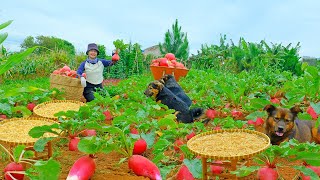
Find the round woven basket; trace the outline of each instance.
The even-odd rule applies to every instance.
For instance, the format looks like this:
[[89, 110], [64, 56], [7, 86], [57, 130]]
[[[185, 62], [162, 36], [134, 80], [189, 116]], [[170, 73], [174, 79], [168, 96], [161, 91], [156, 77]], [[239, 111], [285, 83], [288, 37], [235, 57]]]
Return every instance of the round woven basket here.
[[[5, 120], [0, 122], [0, 143], [3, 143], [8, 144], [12, 146], [17, 146], [15, 145], [21, 144], [29, 146], [33, 145], [38, 139], [37, 138], [33, 138], [28, 135], [28, 133], [33, 127], [53, 124], [58, 122], [48, 119], [34, 117], [32, 118], [14, 118]], [[50, 134], [50, 138], [51, 137], [57, 136], [54, 134]]]
[[[192, 138], [187, 142], [187, 146], [190, 150], [192, 152], [197, 155], [200, 155], [201, 157], [210, 158], [218, 160], [235, 160], [246, 159], [258, 154], [267, 149], [270, 145], [270, 138], [266, 135], [257, 131], [250, 130], [244, 129], [228, 129], [224, 130], [216, 130], [203, 133], [197, 135]], [[217, 134], [222, 133], [243, 133], [243, 135], [252, 134], [256, 135], [259, 140], [263, 141], [263, 145], [260, 147], [247, 154], [240, 155], [236, 155], [236, 152], [233, 156], [232, 154], [227, 156], [218, 155], [218, 153], [215, 153], [214, 148], [209, 150], [212, 152], [202, 152], [198, 150], [199, 148], [195, 148], [194, 145], [195, 143], [201, 145], [205, 144], [205, 142], [203, 142], [203, 137]], [[233, 146], [242, 146], [242, 147], [246, 148], [250, 148], [250, 144], [239, 141], [235, 141]], [[227, 146], [228, 147], [224, 147], [226, 151], [232, 148]], [[213, 142], [209, 142], [213, 144], [215, 144], [214, 140]], [[206, 148], [204, 147], [200, 146], [202, 147], [201, 148]]]
[[[70, 103], [70, 105], [75, 106], [73, 105], [78, 105], [79, 107], [85, 105], [85, 103], [79, 101], [71, 100], [52, 100], [54, 101], [49, 101], [39, 104], [33, 109], [33, 113], [37, 116], [40, 117], [54, 120], [58, 120], [58, 117], [55, 117], [51, 115], [46, 114], [43, 112], [43, 108], [46, 108], [46, 106], [54, 104], [54, 106], [58, 108], [54, 113], [57, 113], [61, 111], [75, 110], [73, 109], [68, 109], [68, 106], [61, 107], [62, 103], [64, 104], [67, 103], [67, 104]], [[60, 107], [59, 105], [60, 103]]]

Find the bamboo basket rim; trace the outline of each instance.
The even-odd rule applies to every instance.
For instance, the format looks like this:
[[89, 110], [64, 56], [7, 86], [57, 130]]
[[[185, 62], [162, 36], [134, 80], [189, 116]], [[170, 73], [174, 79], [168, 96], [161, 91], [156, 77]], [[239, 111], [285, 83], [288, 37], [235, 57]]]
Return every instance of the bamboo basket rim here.
[[[257, 131], [245, 129], [223, 129], [219, 130], [215, 130], [202, 133], [197, 135], [193, 137], [187, 142], [187, 146], [190, 151], [195, 154], [205, 158], [210, 158], [218, 160], [233, 160], [246, 159], [258, 154], [262, 152], [267, 149], [270, 145], [270, 138], [265, 134]], [[200, 137], [209, 135], [213, 134], [222, 133], [224, 132], [242, 132], [250, 134], [255, 134], [267, 140], [267, 145], [265, 146], [253, 153], [244, 155], [228, 156], [217, 156], [200, 153], [196, 151], [195, 151], [191, 148], [190, 147], [190, 143], [197, 140]]]
[[39, 114], [37, 111], [41, 108], [47, 105], [47, 104], [60, 103], [70, 103], [79, 104], [81, 106], [86, 105], [86, 104], [80, 101], [74, 100], [50, 100], [52, 101], [47, 101], [43, 103], [39, 104], [34, 107], [33, 112], [35, 115], [40, 117], [54, 120], [58, 120], [58, 117], [49, 117]]
[[[53, 123], [51, 124], [57, 123], [56, 121], [49, 119], [45, 118], [33, 117], [29, 117], [27, 118], [13, 118], [4, 120], [0, 122], [0, 126], [9, 122], [14, 121], [22, 120], [25, 121], [45, 121]], [[34, 145], [34, 143], [40, 138], [34, 138], [34, 141], [26, 142], [18, 142], [8, 141], [0, 139], [0, 142], [3, 143], [8, 144], [12, 146], [13, 145], [18, 145], [20, 144], [29, 146]], [[19, 133], [17, 130], [17, 134]]]

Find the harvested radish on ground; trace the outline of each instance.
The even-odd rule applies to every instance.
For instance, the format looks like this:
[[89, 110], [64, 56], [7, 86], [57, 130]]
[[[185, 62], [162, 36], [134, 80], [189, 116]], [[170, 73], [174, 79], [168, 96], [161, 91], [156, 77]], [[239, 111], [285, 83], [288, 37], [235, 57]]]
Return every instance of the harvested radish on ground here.
[[121, 58], [120, 57], [118, 54], [119, 53], [115, 53], [112, 57], [112, 61], [117, 61]]
[[248, 120], [247, 123], [249, 125], [257, 125], [255, 124], [257, 123], [252, 120]]
[[131, 169], [136, 175], [141, 176], [148, 177], [152, 180], [162, 180], [160, 173], [160, 171], [156, 165], [153, 162], [146, 158], [140, 155], [132, 155], [134, 156], [130, 157], [128, 163], [129, 169]]
[[107, 110], [102, 113], [105, 115], [105, 121], [109, 121], [113, 119], [112, 115], [111, 115], [110, 111]]
[[0, 117], [0, 119], [7, 119], [7, 116], [3, 114], [1, 114]]
[[259, 169], [257, 174], [258, 178], [258, 179], [263, 180], [277, 180], [278, 178], [278, 173], [275, 169], [268, 167], [263, 167]]
[[241, 111], [233, 110], [231, 113], [234, 118], [239, 118], [243, 116], [243, 113]]
[[147, 148], [147, 144], [145, 140], [141, 138], [141, 139], [138, 140], [134, 143], [133, 154], [138, 154], [140, 155], [145, 152]]
[[[24, 174], [17, 174], [12, 172], [9, 176], [9, 173], [5, 173], [7, 172], [14, 171], [24, 171], [24, 168], [22, 164], [14, 162], [9, 163], [4, 169], [5, 177], [6, 180], [15, 180], [12, 178], [13, 177], [18, 180], [23, 180], [24, 176]], [[10, 175], [12, 176], [11, 178]]]
[[188, 140], [195, 136], [196, 135], [195, 132], [192, 131], [190, 134], [186, 135], [186, 139]]
[[84, 156], [80, 158], [79, 158], [73, 165], [69, 172], [67, 179], [68, 180], [88, 180], [92, 177], [94, 173], [96, 168], [96, 164], [93, 158], [92, 158], [88, 156]]
[[192, 174], [189, 170], [187, 166], [185, 165], [183, 165], [179, 170], [177, 174], [176, 175], [176, 180], [194, 180], [194, 178]]
[[80, 138], [78, 137], [73, 137], [75, 138], [71, 138], [69, 142], [69, 150], [72, 151], [78, 151], [78, 144], [80, 140]]
[[28, 103], [27, 106], [28, 109], [33, 112], [33, 110], [36, 105], [35, 103]]
[[306, 111], [309, 115], [312, 115], [310, 116], [314, 119], [317, 119], [317, 114], [314, 109], [310, 106], [309, 106]]
[[139, 134], [139, 131], [135, 128], [134, 127], [130, 129], [130, 133], [133, 134]]
[[184, 144], [182, 140], [178, 139], [174, 142], [174, 148], [177, 152], [178, 151], [180, 150], [180, 146]]
[[277, 104], [280, 104], [280, 100], [277, 98], [273, 98], [269, 100], [271, 101], [270, 102]]
[[264, 120], [262, 118], [258, 117], [256, 120], [255, 125], [258, 126], [263, 125], [264, 124]]
[[174, 54], [172, 53], [168, 53], [165, 55], [165, 59], [166, 58], [171, 61], [171, 60], [175, 60], [176, 59]]
[[212, 109], [208, 109], [206, 112], [206, 116], [210, 119], [214, 119], [215, 118], [217, 114], [216, 110]]
[[84, 136], [88, 137], [92, 136], [96, 136], [97, 132], [96, 134], [96, 130], [92, 129], [88, 129], [84, 130], [81, 134]]
[[215, 175], [220, 174], [223, 172], [224, 168], [223, 166], [211, 165], [210, 164], [210, 168], [211, 172]]

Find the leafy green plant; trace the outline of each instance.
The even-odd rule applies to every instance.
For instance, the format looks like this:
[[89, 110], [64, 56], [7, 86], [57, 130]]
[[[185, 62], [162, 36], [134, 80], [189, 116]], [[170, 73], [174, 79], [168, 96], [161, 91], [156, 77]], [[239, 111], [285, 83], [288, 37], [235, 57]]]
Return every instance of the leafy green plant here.
[[187, 37], [187, 34], [181, 31], [181, 26], [179, 26], [177, 18], [175, 22], [172, 26], [172, 31], [170, 31], [168, 30], [165, 34], [164, 43], [159, 43], [159, 45], [160, 51], [163, 56], [167, 53], [172, 53], [174, 54], [176, 58], [181, 59], [183, 63], [184, 62], [188, 59], [189, 53], [189, 45]]

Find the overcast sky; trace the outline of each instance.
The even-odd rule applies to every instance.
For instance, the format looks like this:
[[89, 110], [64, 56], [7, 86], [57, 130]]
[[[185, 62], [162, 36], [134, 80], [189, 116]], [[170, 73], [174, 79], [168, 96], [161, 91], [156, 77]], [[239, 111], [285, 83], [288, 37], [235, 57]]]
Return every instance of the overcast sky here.
[[11, 51], [20, 50], [20, 45], [27, 36], [35, 37], [40, 35], [53, 36], [72, 42], [78, 52], [85, 51], [88, 43], [94, 42], [105, 46], [109, 55], [114, 47], [112, 42], [117, 39], [123, 39], [127, 42], [139, 43], [144, 49], [164, 41], [164, 34], [172, 25], [177, 18], [183, 32], [187, 32], [191, 54], [200, 49], [201, 44], [219, 44], [220, 34], [226, 34], [228, 38], [237, 43], [240, 37], [244, 37], [246, 41], [257, 42], [264, 40], [275, 43], [280, 43], [284, 45], [301, 43], [300, 55], [320, 57], [320, 0], [270, 0], [266, 1], [250, 0], [165, 0], [158, 1], [146, 0], [119, 0], [115, 1], [107, 0], [95, 0], [89, 1], [77, 0], [2, 0], [0, 10], [0, 24], [9, 20], [14, 20], [12, 24], [0, 32], [9, 32], [8, 38], [3, 45]]

